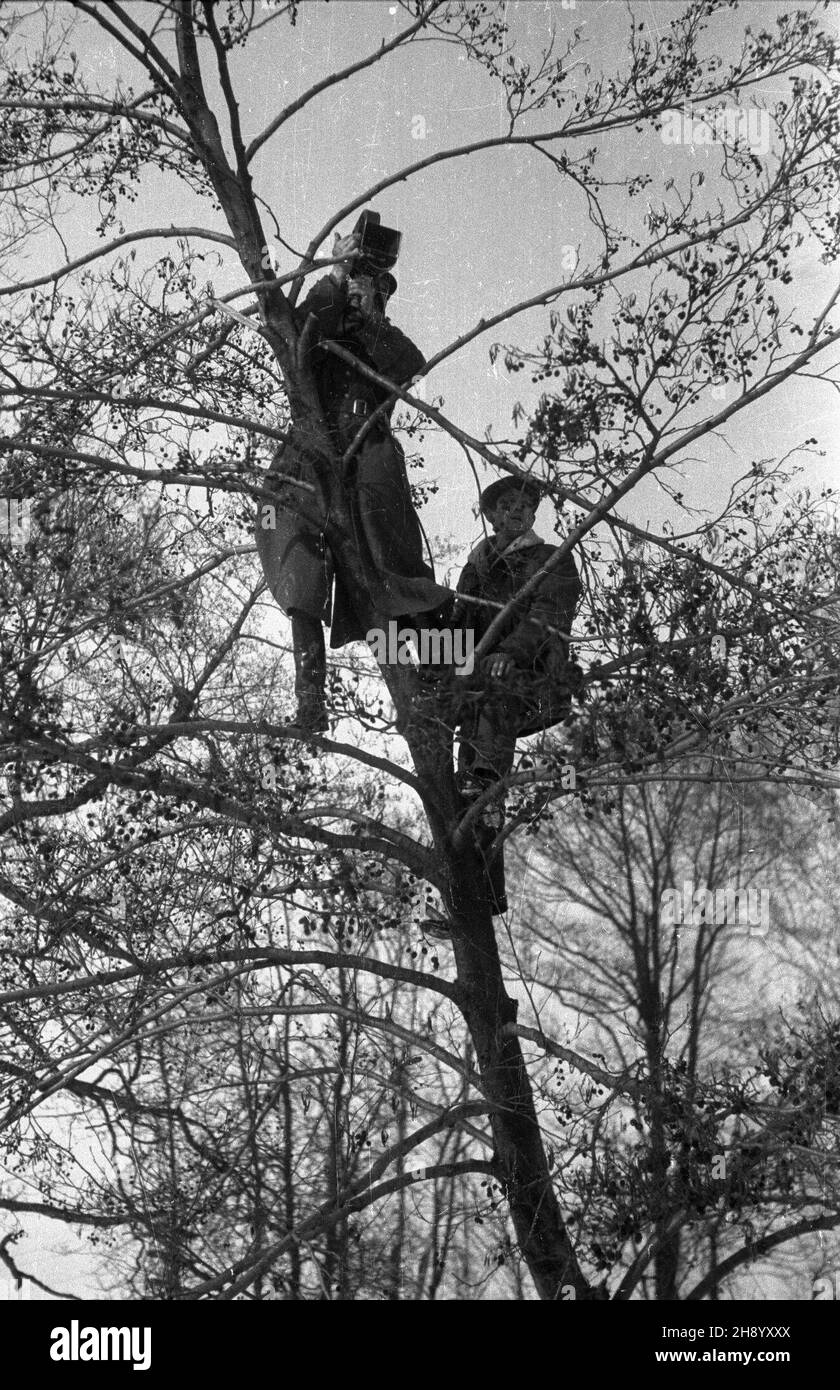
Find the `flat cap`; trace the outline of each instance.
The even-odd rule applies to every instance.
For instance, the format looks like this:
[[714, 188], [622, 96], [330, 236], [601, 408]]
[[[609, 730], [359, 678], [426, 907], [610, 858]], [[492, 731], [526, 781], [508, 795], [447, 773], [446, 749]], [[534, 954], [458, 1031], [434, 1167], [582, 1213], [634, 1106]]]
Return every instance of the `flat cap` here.
[[535, 480], [510, 475], [497, 480], [491, 484], [481, 492], [479, 502], [481, 512], [486, 515], [488, 511], [493, 508], [504, 494], [510, 491], [525, 492], [536, 507], [539, 503], [543, 494], [543, 487]]

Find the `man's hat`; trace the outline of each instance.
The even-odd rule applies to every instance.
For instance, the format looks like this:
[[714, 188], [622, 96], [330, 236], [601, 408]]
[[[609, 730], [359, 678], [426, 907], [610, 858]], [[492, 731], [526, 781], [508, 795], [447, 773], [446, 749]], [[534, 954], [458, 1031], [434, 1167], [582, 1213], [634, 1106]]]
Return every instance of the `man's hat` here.
[[481, 512], [485, 515], [494, 508], [500, 499], [506, 492], [513, 491], [526, 493], [536, 509], [541, 499], [543, 490], [538, 481], [527, 478], [522, 478], [511, 475], [497, 480], [482, 491], [480, 495], [479, 504]]
[[386, 299], [391, 298], [397, 289], [397, 279], [388, 271], [380, 271], [373, 274], [374, 282], [378, 291], [384, 295]]

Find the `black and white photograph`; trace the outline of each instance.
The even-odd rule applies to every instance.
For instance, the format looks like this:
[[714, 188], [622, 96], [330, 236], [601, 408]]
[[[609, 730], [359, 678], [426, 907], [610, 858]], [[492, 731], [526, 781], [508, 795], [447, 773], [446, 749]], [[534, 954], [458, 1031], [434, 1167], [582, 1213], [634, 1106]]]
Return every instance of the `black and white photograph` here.
[[0, 1331], [27, 1327], [26, 1364], [46, 1379], [190, 1370], [189, 1341], [246, 1325], [265, 1354], [294, 1328], [279, 1308], [211, 1317], [185, 1303], [556, 1303], [557, 1332], [587, 1329], [582, 1366], [653, 1376], [671, 1363], [784, 1364], [794, 1375], [834, 1321], [840, 1287], [840, 2], [827, 0], [4, 0], [0, 24]]

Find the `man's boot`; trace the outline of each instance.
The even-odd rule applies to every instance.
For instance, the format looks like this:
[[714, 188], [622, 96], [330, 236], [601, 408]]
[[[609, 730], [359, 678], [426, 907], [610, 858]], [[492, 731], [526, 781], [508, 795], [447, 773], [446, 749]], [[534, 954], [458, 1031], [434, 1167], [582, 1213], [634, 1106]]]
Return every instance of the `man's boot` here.
[[301, 730], [310, 733], [319, 733], [328, 730], [328, 720], [324, 697], [326, 673], [326, 654], [321, 620], [294, 611], [291, 615], [292, 638], [295, 667], [295, 692], [297, 699], [297, 709], [294, 722]]

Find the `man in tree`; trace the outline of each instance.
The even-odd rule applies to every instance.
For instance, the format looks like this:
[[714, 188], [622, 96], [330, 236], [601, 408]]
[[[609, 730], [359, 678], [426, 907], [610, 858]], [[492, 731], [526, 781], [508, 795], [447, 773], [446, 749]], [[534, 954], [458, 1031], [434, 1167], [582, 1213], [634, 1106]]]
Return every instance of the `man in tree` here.
[[503, 777], [511, 770], [517, 738], [557, 724], [568, 715], [571, 695], [578, 684], [578, 668], [569, 662], [568, 637], [582, 587], [572, 555], [550, 571], [523, 601], [515, 597], [558, 550], [542, 541], [533, 529], [541, 492], [538, 484], [508, 476], [488, 486], [480, 496], [480, 509], [495, 531], [473, 549], [458, 582], [453, 621], [472, 627], [477, 644], [501, 610], [511, 605], [500, 641], [481, 663], [480, 679], [472, 690], [461, 720], [459, 766], [464, 789]]
[[[270, 472], [278, 477], [278, 504], [261, 507], [257, 528], [257, 546], [270, 591], [291, 621], [296, 677], [297, 725], [314, 733], [328, 727], [324, 696], [326, 660], [322, 623], [331, 621], [331, 647], [365, 638], [366, 626], [357, 618], [352, 589], [326, 542], [318, 503], [301, 502], [302, 490], [282, 486], [283, 477], [318, 484], [303, 427], [295, 425], [290, 441], [276, 453]], [[385, 317], [385, 305], [397, 287], [395, 277], [359, 252], [359, 235], [336, 236], [333, 253], [339, 260], [310, 292], [296, 315], [302, 332], [313, 315], [316, 325], [311, 353], [320, 404], [336, 454], [345, 455], [365, 421], [388, 396], [388, 392], [322, 345], [330, 339], [353, 353], [354, 357], [397, 384], [413, 378], [425, 362], [418, 348]], [[393, 404], [378, 419], [345, 467], [344, 477], [355, 541], [372, 581], [372, 598], [384, 618], [408, 619], [432, 611], [451, 598], [450, 591], [436, 584], [432, 568], [424, 559], [421, 529], [413, 507], [403, 451], [388, 425]]]
[[[459, 779], [463, 793], [474, 798], [512, 769], [517, 738], [560, 723], [568, 714], [572, 692], [579, 687], [579, 668], [569, 661], [568, 637], [582, 586], [571, 554], [547, 573], [535, 589], [520, 600], [516, 596], [558, 550], [542, 541], [533, 529], [541, 493], [538, 483], [507, 477], [490, 484], [480, 495], [480, 508], [495, 532], [473, 548], [459, 580], [452, 621], [473, 629], [477, 644], [501, 611], [508, 610], [500, 639], [480, 664], [460, 715]], [[496, 911], [506, 911], [503, 865], [500, 854], [487, 866]], [[477, 830], [480, 842], [488, 847], [502, 826], [503, 807], [484, 814]]]

